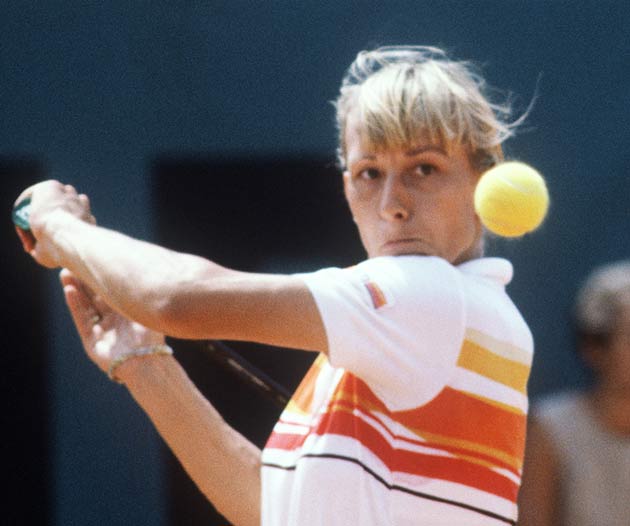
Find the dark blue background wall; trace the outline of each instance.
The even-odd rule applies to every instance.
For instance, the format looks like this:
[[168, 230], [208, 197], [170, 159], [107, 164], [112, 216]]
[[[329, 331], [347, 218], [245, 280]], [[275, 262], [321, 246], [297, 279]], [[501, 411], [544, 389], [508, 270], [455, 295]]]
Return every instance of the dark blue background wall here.
[[[535, 165], [547, 176], [552, 196], [551, 215], [541, 231], [518, 242], [491, 242], [491, 252], [511, 257], [517, 268], [511, 291], [531, 323], [539, 347], [530, 388], [534, 396], [579, 384], [583, 378], [572, 356], [567, 315], [578, 282], [594, 264], [630, 254], [629, 181], [630, 68], [628, 39], [630, 8], [625, 1], [478, 0], [474, 1], [309, 2], [232, 0], [176, 2], [37, 2], [5, 1], [0, 8], [0, 156], [32, 158], [44, 164], [48, 175], [73, 184], [90, 196], [101, 223], [149, 239], [155, 237], [148, 165], [157, 155], [198, 153], [227, 159], [253, 155], [270, 158], [305, 155], [333, 159], [335, 143], [332, 108], [328, 102], [335, 97], [341, 75], [358, 50], [379, 44], [416, 43], [446, 46], [454, 55], [481, 63], [491, 84], [520, 94], [520, 107], [524, 109], [538, 86], [538, 97], [526, 131], [508, 145], [508, 153]], [[49, 336], [50, 369], [46, 403], [51, 414], [52, 524], [159, 524], [164, 521], [164, 489], [157, 437], [121, 387], [108, 384], [82, 356], [51, 272], [41, 297], [49, 306], [45, 330]], [[8, 239], [4, 251], [18, 251], [17, 241]], [[43, 272], [24, 260], [25, 273]]]

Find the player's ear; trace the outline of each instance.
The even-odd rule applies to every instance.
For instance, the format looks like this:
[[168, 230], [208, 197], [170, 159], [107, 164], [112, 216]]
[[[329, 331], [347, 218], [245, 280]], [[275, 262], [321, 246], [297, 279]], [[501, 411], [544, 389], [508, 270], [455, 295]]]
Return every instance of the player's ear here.
[[356, 224], [356, 220], [354, 215], [354, 211], [352, 205], [352, 201], [349, 195], [349, 189], [351, 177], [351, 174], [349, 170], [344, 170], [342, 174], [344, 193], [346, 200], [352, 214], [352, 219]]

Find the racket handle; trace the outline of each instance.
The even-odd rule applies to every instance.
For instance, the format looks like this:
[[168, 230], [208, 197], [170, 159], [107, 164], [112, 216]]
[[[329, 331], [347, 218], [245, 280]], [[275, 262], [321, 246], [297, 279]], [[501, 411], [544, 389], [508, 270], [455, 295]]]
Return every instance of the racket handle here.
[[291, 393], [283, 386], [276, 382], [248, 361], [235, 351], [222, 342], [214, 340], [202, 341], [204, 348], [209, 356], [213, 358], [219, 364], [233, 372], [240, 378], [248, 384], [256, 388], [261, 392], [273, 400], [279, 407], [284, 408], [291, 398]]
[[21, 229], [25, 231], [30, 231], [30, 225], [29, 221], [31, 204], [31, 198], [26, 198], [21, 201], [14, 206], [12, 213], [12, 220], [15, 225]]

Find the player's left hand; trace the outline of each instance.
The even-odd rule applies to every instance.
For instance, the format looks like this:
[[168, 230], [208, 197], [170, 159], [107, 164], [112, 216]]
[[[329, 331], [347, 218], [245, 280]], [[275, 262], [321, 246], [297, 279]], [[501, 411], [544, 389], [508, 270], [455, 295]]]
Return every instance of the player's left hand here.
[[112, 361], [132, 350], [164, 343], [164, 335], [151, 330], [122, 316], [112, 309], [98, 296], [76, 278], [65, 268], [60, 275], [66, 301], [85, 350], [90, 359], [102, 370], [107, 373]]

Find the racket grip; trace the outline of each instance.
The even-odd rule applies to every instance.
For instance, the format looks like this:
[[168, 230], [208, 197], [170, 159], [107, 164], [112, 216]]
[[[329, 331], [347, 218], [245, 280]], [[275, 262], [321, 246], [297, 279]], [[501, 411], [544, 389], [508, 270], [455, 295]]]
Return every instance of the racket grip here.
[[26, 198], [21, 201], [14, 206], [12, 213], [12, 220], [15, 225], [19, 228], [25, 231], [30, 231], [30, 225], [29, 221], [31, 204], [31, 198]]

